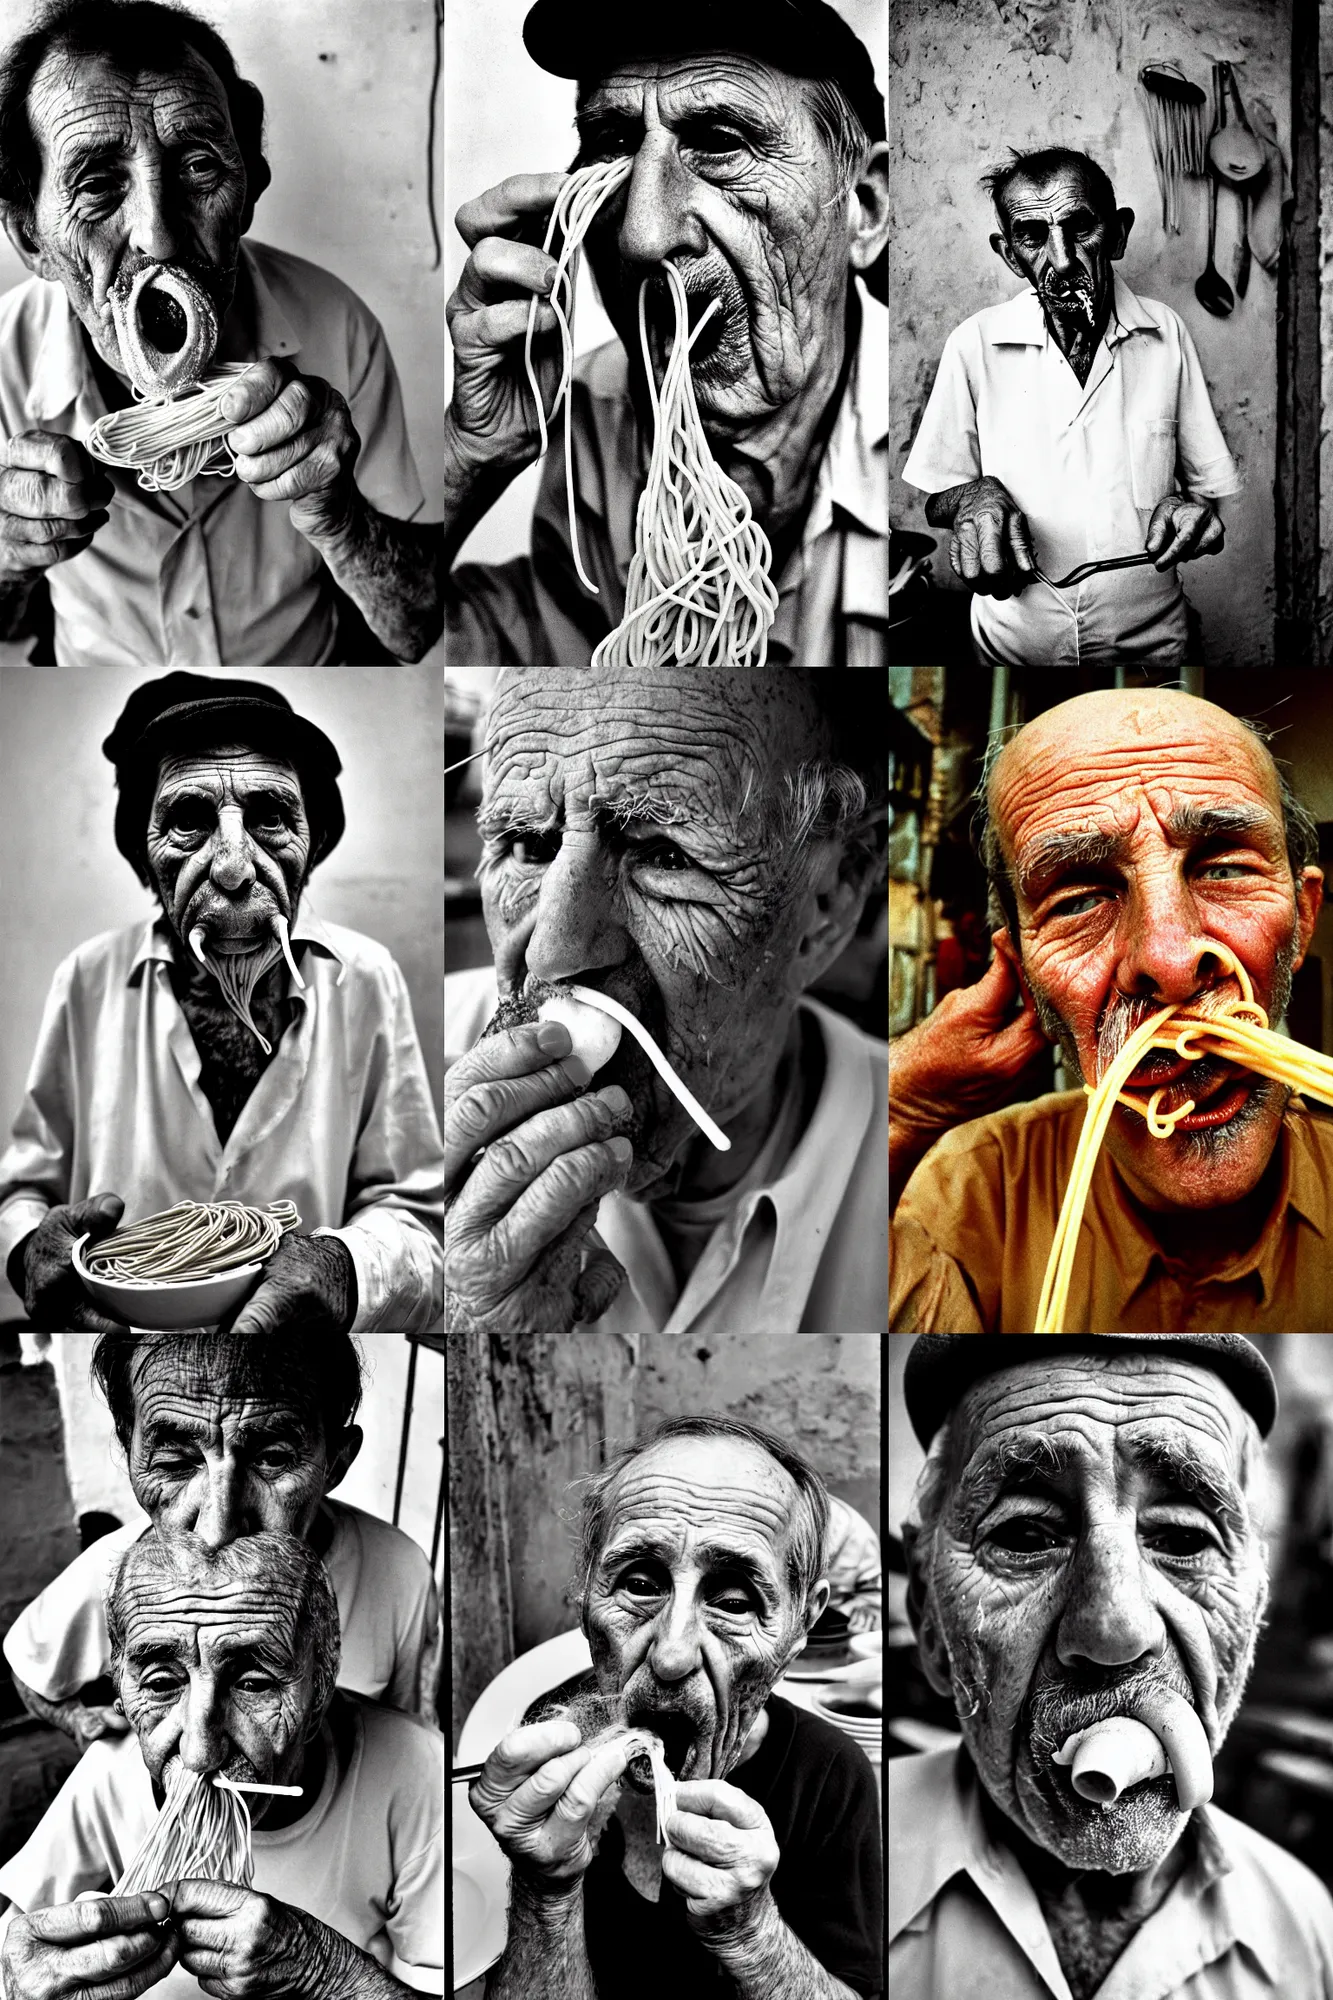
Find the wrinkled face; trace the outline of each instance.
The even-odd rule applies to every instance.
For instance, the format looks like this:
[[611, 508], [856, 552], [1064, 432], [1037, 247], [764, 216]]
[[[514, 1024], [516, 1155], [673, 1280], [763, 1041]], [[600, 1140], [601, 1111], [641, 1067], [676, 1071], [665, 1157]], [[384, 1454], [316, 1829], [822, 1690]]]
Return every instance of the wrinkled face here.
[[57, 48], [48, 54], [33, 80], [27, 110], [43, 163], [35, 211], [36, 267], [42, 277], [61, 284], [103, 361], [124, 374], [111, 314], [110, 290], [149, 264], [164, 263], [188, 270], [210, 297], [220, 325], [231, 302], [247, 202], [247, 178], [222, 84], [206, 62], [189, 50], [172, 73], [123, 73], [107, 57], [70, 58]]
[[[1274, 769], [1262, 745], [1223, 711], [1185, 695], [1118, 693], [1078, 698], [1042, 715], [1006, 749], [994, 773], [992, 798], [1017, 897], [1023, 967], [1047, 1027], [1089, 1082], [1101, 1075], [1130, 1032], [1161, 1006], [1198, 1000], [1206, 1012], [1242, 995], [1207, 947], [1217, 939], [1241, 960], [1272, 1023], [1279, 1019], [1318, 912], [1320, 873], [1314, 868], [1293, 886]], [[1192, 1099], [1197, 1107], [1168, 1138], [1154, 1139], [1142, 1117], [1121, 1106], [1113, 1112], [1106, 1143], [1140, 1199], [1150, 1207], [1208, 1208], [1239, 1200], [1256, 1187], [1276, 1144], [1287, 1093], [1249, 1070], [1211, 1059], [1189, 1064], [1160, 1051], [1135, 1069], [1131, 1094], [1144, 1103], [1161, 1087], [1163, 1113]]]
[[184, 942], [196, 926], [203, 926], [207, 948], [219, 954], [251, 952], [273, 944], [275, 914], [292, 922], [309, 859], [311, 836], [298, 775], [286, 760], [238, 746], [225, 746], [215, 751], [164, 758], [150, 814], [147, 851], [158, 894], [172, 926]]
[[[806, 692], [783, 674], [693, 674], [688, 670], [614, 670], [510, 675], [497, 694], [490, 725], [492, 752], [481, 814], [483, 904], [502, 996], [521, 991], [527, 978], [599, 986], [641, 1018], [682, 1079], [720, 1123], [748, 1101], [776, 1071], [796, 996], [816, 973], [800, 955], [811, 908], [811, 869], [835, 848], [820, 841], [796, 864], [761, 802], [774, 795], [782, 773], [819, 747], [818, 722]], [[634, 1103], [632, 1191], [640, 1191], [663, 1175], [696, 1129], [628, 1034], [596, 1084], [622, 1084]]]
[[346, 1440], [331, 1458], [317, 1413], [280, 1400], [256, 1396], [237, 1382], [222, 1344], [210, 1344], [206, 1359], [193, 1357], [186, 1343], [156, 1342], [139, 1348], [133, 1363], [135, 1418], [128, 1454], [130, 1480], [136, 1499], [159, 1528], [192, 1533], [212, 1548], [267, 1530], [284, 1531], [304, 1540], [312, 1528], [321, 1499], [346, 1471]]
[[[126, 1640], [117, 1689], [155, 1785], [165, 1789], [164, 1772], [174, 1756], [190, 1770], [224, 1775], [238, 1782], [288, 1783], [298, 1774], [315, 1716], [315, 1666], [312, 1646], [300, 1631], [298, 1614], [260, 1570], [251, 1579], [235, 1580], [210, 1573], [193, 1582], [174, 1573], [158, 1577], [142, 1567], [121, 1586]], [[254, 1819], [262, 1818], [262, 1794], [248, 1800]]]
[[[691, 370], [704, 422], [724, 426], [756, 421], [793, 400], [841, 327], [848, 279], [848, 198], [841, 194], [839, 170], [809, 112], [804, 83], [742, 54], [714, 53], [621, 65], [579, 103], [580, 165], [632, 157], [631, 180], [603, 208], [586, 241], [606, 309], [632, 358], [640, 353], [637, 316], [640, 285], [667, 259], [677, 264], [690, 296], [691, 328], [714, 298], [722, 304], [691, 350]], [[675, 321], [667, 281], [658, 274], [650, 295], [659, 366]]]
[[1170, 1775], [1133, 1786], [1107, 1809], [1081, 1798], [1053, 1756], [1070, 1733], [1122, 1711], [1126, 1694], [1143, 1683], [1183, 1694], [1198, 1712], [1214, 1756], [1240, 1701], [1267, 1593], [1264, 1553], [1242, 1492], [1246, 1419], [1229, 1390], [1208, 1370], [1139, 1352], [1115, 1358], [1079, 1354], [1005, 1369], [979, 1383], [959, 1405], [953, 1479], [927, 1561], [923, 1646], [950, 1678], [966, 1743], [989, 1795], [1030, 1840], [1071, 1866], [1123, 1873], [1156, 1864], [1177, 1840], [1185, 1824]]
[[1034, 286], [1047, 315], [1074, 328], [1090, 328], [1108, 307], [1113, 291], [1112, 261], [1124, 253], [1122, 221], [1110, 222], [1100, 214], [1082, 173], [1067, 167], [1040, 181], [1018, 176], [1007, 187], [1003, 199], [1007, 222], [1004, 242], [1010, 267]]
[[788, 1474], [755, 1445], [731, 1439], [673, 1439], [645, 1452], [627, 1467], [609, 1499], [604, 1540], [588, 1586], [583, 1616], [599, 1689], [605, 1695], [623, 1694], [628, 1721], [654, 1730], [662, 1737], [667, 1763], [678, 1778], [723, 1778], [735, 1766], [752, 1723], [827, 1599], [827, 1586], [817, 1586], [809, 1607], [797, 1601], [786, 1564], [799, 1492]]

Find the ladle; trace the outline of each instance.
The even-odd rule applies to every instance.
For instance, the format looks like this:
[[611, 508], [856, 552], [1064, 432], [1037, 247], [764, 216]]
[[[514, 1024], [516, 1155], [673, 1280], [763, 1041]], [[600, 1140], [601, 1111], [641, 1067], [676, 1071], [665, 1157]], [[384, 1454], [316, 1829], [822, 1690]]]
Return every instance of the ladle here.
[[[1263, 174], [1266, 162], [1263, 150], [1248, 123], [1229, 61], [1216, 64], [1218, 79], [1218, 125], [1207, 149], [1213, 174], [1226, 185], [1239, 189], [1253, 182]], [[1237, 123], [1227, 126], [1227, 96], [1229, 92]]]
[[1235, 302], [1233, 291], [1218, 271], [1214, 262], [1217, 198], [1217, 181], [1209, 174], [1209, 215], [1207, 263], [1195, 286], [1196, 297], [1205, 310], [1218, 317], [1226, 317], [1233, 311]]

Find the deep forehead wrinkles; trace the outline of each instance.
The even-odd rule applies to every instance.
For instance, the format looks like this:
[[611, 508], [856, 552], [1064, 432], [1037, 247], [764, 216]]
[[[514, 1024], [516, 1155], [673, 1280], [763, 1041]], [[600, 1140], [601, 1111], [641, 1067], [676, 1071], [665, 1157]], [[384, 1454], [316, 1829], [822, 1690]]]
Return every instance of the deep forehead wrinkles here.
[[295, 1642], [296, 1628], [291, 1609], [276, 1599], [269, 1579], [239, 1579], [218, 1575], [205, 1583], [141, 1568], [122, 1579], [117, 1590], [124, 1609], [127, 1646], [140, 1648], [148, 1643], [185, 1641], [192, 1632], [208, 1630], [232, 1634], [238, 1639]]
[[1054, 175], [1037, 183], [1020, 176], [1008, 184], [1002, 198], [1010, 224], [1025, 220], [1036, 220], [1048, 223], [1063, 220], [1081, 207], [1096, 215], [1095, 203], [1085, 176], [1081, 171], [1070, 168], [1058, 170]]
[[74, 165], [88, 148], [129, 147], [150, 130], [164, 146], [191, 137], [229, 137], [231, 129], [224, 91], [219, 79], [202, 60], [191, 55], [178, 71], [129, 74], [115, 68], [104, 58], [74, 61], [57, 50], [48, 56], [35, 76], [30, 95], [34, 129], [47, 148], [49, 157], [61, 166]]
[[637, 114], [648, 101], [666, 122], [712, 110], [736, 109], [777, 133], [790, 112], [794, 81], [751, 58], [739, 54], [713, 53], [621, 65], [589, 91], [580, 113], [612, 110]]
[[203, 1395], [176, 1394], [166, 1389], [148, 1388], [137, 1396], [140, 1429], [150, 1439], [164, 1433], [183, 1434], [196, 1438], [212, 1438], [220, 1431], [225, 1437], [238, 1439], [258, 1433], [269, 1434], [279, 1430], [289, 1434], [309, 1435], [312, 1428], [309, 1413], [286, 1402], [228, 1395], [225, 1390], [211, 1390]]
[[300, 782], [294, 767], [286, 760], [257, 751], [240, 749], [194, 755], [165, 756], [160, 765], [157, 792], [159, 800], [174, 796], [183, 790], [204, 790], [218, 797], [232, 791], [243, 798], [260, 789], [281, 793], [299, 802], [301, 798]]
[[[958, 1490], [976, 1493], [985, 1462], [1027, 1436], [1061, 1440], [1071, 1464], [1114, 1466], [1117, 1455], [1133, 1465], [1194, 1457], [1201, 1468], [1235, 1484], [1241, 1473], [1246, 1432], [1241, 1408], [1223, 1382], [1209, 1371], [1163, 1357], [1127, 1356], [1111, 1359], [1090, 1355], [1039, 1366], [1027, 1363], [997, 1372], [971, 1387], [960, 1408], [959, 1464], [965, 1467]], [[1170, 1443], [1173, 1451], [1154, 1452], [1149, 1445], [1153, 1436]]]
[[775, 1548], [785, 1540], [797, 1498], [794, 1483], [775, 1465], [772, 1478], [765, 1477], [757, 1466], [732, 1479], [695, 1473], [684, 1475], [635, 1461], [616, 1486], [609, 1510], [606, 1539], [609, 1546], [631, 1530], [650, 1522], [716, 1542], [732, 1535], [747, 1543], [758, 1535]]

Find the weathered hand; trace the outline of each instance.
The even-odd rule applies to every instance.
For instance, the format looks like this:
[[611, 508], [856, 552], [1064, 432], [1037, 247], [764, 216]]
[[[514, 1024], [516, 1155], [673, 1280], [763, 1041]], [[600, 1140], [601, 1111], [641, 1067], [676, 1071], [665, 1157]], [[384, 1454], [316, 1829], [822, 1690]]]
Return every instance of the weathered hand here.
[[31, 431], [17, 435], [9, 441], [6, 467], [0, 471], [0, 581], [20, 581], [80, 553], [109, 518], [108, 508], [115, 490], [110, 479], [77, 440], [60, 434]]
[[507, 1335], [565, 1332], [579, 1319], [595, 1320], [608, 1308], [624, 1277], [618, 1262], [598, 1244], [585, 1259], [585, 1246], [601, 1197], [626, 1181], [632, 1158], [629, 1141], [619, 1135], [632, 1114], [629, 1099], [618, 1087], [583, 1094], [590, 1078], [562, 1024], [546, 1022], [507, 1029], [487, 1037], [449, 1069], [446, 1079], [446, 1263], [449, 1323]]
[[1002, 482], [986, 475], [966, 486], [955, 511], [949, 555], [952, 569], [973, 593], [1006, 599], [1021, 592], [1030, 581], [1035, 559], [1027, 520]]
[[354, 467], [361, 445], [345, 399], [322, 378], [300, 375], [289, 361], [270, 359], [253, 365], [236, 381], [221, 402], [222, 414], [236, 422], [225, 441], [235, 456], [237, 476], [261, 499], [292, 502], [290, 519], [297, 531], [308, 536], [341, 532], [355, 505]]
[[984, 977], [971, 986], [950, 992], [923, 1022], [890, 1044], [890, 1130], [925, 1145], [956, 1125], [987, 1114], [1010, 1101], [1027, 1068], [1047, 1046], [1030, 995], [1025, 991], [1008, 951], [1006, 933], [996, 933], [997, 953]]
[[662, 1874], [686, 1899], [686, 1915], [692, 1927], [704, 1938], [748, 1925], [781, 1858], [771, 1823], [759, 1804], [738, 1788], [720, 1780], [692, 1780], [677, 1788], [677, 1807], [666, 1826], [672, 1845], [663, 1853]]
[[33, 1326], [43, 1330], [103, 1331], [123, 1324], [99, 1312], [74, 1270], [71, 1259], [72, 1247], [86, 1232], [94, 1242], [116, 1231], [125, 1209], [120, 1196], [108, 1193], [52, 1208], [24, 1245], [23, 1292], [25, 1309]]
[[354, 1262], [346, 1246], [337, 1236], [287, 1233], [266, 1266], [258, 1286], [234, 1317], [229, 1330], [238, 1334], [260, 1334], [303, 1327], [324, 1331], [348, 1332], [357, 1316], [357, 1289]]
[[71, 1709], [69, 1719], [73, 1726], [75, 1737], [81, 1749], [85, 1749], [93, 1742], [107, 1736], [126, 1735], [131, 1725], [123, 1712], [111, 1704], [79, 1704]]
[[172, 1919], [182, 1966], [196, 1977], [203, 1991], [222, 2000], [312, 2000], [356, 1987], [335, 1988], [328, 1975], [346, 1943], [306, 1912], [239, 1885], [215, 1881], [189, 1880], [163, 1887], [172, 1898]]
[[1222, 551], [1225, 539], [1225, 531], [1220, 516], [1209, 502], [1189, 499], [1179, 494], [1170, 494], [1158, 503], [1151, 518], [1144, 547], [1155, 556], [1155, 568], [1161, 572], [1179, 563]]
[[502, 1739], [469, 1790], [472, 1808], [485, 1823], [515, 1868], [531, 1884], [553, 1894], [572, 1888], [590, 1865], [594, 1852], [594, 1822], [610, 1788], [618, 1783], [635, 1748], [635, 1739], [627, 1732], [594, 1748], [581, 1743], [577, 1724], [565, 1718], [517, 1727]]
[[0, 1950], [0, 1992], [5, 2000], [132, 2000], [162, 1980], [179, 1958], [176, 1937], [170, 1928], [163, 1930], [169, 1907], [166, 1895], [156, 1892], [116, 1898], [92, 1898], [13, 1917]]
[[[546, 299], [557, 260], [532, 243], [518, 239], [524, 228], [541, 232], [566, 176], [550, 173], [513, 176], [458, 209], [456, 226], [471, 250], [446, 310], [455, 361], [450, 417], [451, 444], [471, 468], [516, 471], [538, 457], [539, 433], [524, 364], [524, 344], [532, 295], [542, 298], [536, 321], [537, 334], [549, 334], [558, 324]], [[547, 339], [533, 345], [548, 410], [559, 371]]]

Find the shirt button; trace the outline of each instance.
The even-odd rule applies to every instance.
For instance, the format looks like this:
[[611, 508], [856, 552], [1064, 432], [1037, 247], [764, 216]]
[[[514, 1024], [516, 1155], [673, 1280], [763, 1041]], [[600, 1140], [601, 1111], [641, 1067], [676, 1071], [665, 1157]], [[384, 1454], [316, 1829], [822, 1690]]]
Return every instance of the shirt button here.
[[200, 611], [197, 607], [191, 606], [186, 608], [185, 616], [193, 620], [197, 620], [201, 615]]

